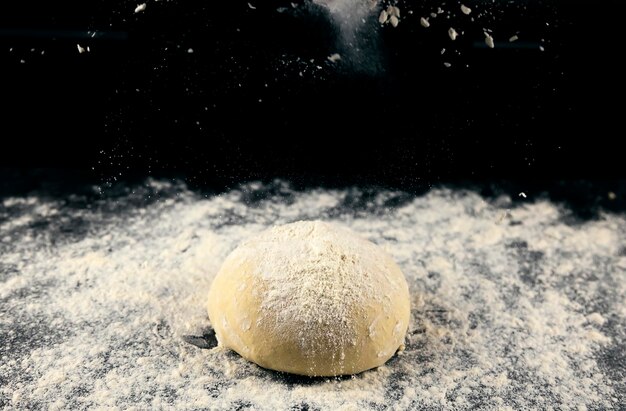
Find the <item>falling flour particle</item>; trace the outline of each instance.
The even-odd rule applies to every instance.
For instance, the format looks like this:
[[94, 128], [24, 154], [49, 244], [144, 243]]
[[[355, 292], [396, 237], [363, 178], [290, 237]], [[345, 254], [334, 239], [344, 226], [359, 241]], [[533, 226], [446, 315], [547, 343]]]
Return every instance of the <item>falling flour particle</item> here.
[[389, 16], [386, 10], [382, 10], [379, 16], [379, 18], [378, 20], [380, 24], [384, 24], [388, 21], [389, 17]]
[[454, 28], [449, 28], [448, 33], [449, 36], [452, 41], [456, 40], [458, 34]]
[[615, 193], [613, 192], [608, 192], [607, 196], [609, 200], [615, 200], [617, 197]]
[[545, 50], [544, 46], [540, 45], [539, 48], [539, 50], [543, 52], [544, 50], [545, 52]]
[[334, 63], [340, 60], [341, 60], [341, 58], [340, 54], [336, 53], [335, 53], [331, 55], [326, 58], [331, 62]]
[[526, 198], [527, 198], [527, 196], [524, 192], [520, 192], [519, 195], [519, 197]]
[[80, 44], [77, 44], [77, 49], [80, 55], [81, 54], [86, 52], [86, 51], [85, 47], [84, 49]]
[[431, 27], [429, 22], [426, 18], [422, 17], [420, 19], [420, 24], [425, 28]]
[[463, 14], [468, 15], [470, 14], [472, 10], [468, 7], [462, 4], [461, 5], [460, 7]]
[[399, 23], [400, 9], [394, 6], [388, 6], [386, 9], [381, 11], [378, 18], [378, 22], [381, 24], [386, 24], [388, 23], [394, 27], [397, 27]]
[[250, 9], [255, 10], [256, 8], [255, 6], [248, 2], [247, 4]]
[[485, 43], [488, 47], [493, 49], [495, 46], [494, 39], [489, 33], [485, 32], [484, 31], [485, 39]]
[[136, 13], [142, 12], [146, 10], [147, 5], [146, 3], [142, 3], [137, 6], [136, 7], [134, 11]]
[[447, 62], [445, 62], [443, 63], [446, 68], [450, 68], [451, 67], [451, 63]]
[[519, 39], [518, 35], [514, 35], [509, 38], [509, 42], [514, 42], [518, 40]]
[[191, 48], [190, 47], [187, 51], [188, 54], [193, 54], [194, 52], [195, 51]]

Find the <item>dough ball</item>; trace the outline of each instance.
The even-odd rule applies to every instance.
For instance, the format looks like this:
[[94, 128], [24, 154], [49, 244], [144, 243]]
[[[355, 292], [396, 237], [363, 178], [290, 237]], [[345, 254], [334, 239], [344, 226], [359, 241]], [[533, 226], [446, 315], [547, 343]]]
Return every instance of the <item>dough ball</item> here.
[[409, 320], [410, 308], [408, 287], [404, 275], [392, 259], [379, 247], [346, 228], [318, 221], [302, 221], [272, 228], [243, 243], [226, 258], [210, 289], [208, 303], [208, 313], [220, 345], [232, 349], [245, 358], [265, 368], [297, 374], [313, 376], [332, 376], [358, 373], [384, 364], [403, 343]]

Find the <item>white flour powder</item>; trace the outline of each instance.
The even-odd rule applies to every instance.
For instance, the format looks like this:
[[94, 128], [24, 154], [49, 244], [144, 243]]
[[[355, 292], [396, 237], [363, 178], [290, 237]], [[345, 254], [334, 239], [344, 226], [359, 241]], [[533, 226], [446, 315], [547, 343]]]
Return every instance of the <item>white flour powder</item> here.
[[[219, 196], [203, 197], [167, 183], [151, 182], [144, 189], [92, 203], [76, 198], [52, 200], [36, 196], [4, 199], [0, 206], [0, 407], [59, 409], [156, 409], [166, 407], [185, 409], [326, 409], [330, 410], [393, 409], [620, 409], [626, 401], [624, 380], [626, 308], [626, 217], [606, 213], [591, 222], [572, 222], [563, 208], [544, 200], [513, 207], [509, 199], [485, 200], [473, 192], [434, 190], [421, 198], [393, 192], [311, 190], [297, 193], [280, 182], [267, 186], [252, 184]], [[210, 284], [223, 259], [239, 242], [273, 224], [316, 218], [343, 223], [388, 250], [407, 276], [413, 303], [406, 350], [382, 367], [351, 378], [311, 380], [265, 371], [230, 352], [201, 349], [185, 341], [184, 335], [202, 336], [210, 328], [204, 306]], [[140, 200], [149, 193], [162, 199], [147, 206]]]

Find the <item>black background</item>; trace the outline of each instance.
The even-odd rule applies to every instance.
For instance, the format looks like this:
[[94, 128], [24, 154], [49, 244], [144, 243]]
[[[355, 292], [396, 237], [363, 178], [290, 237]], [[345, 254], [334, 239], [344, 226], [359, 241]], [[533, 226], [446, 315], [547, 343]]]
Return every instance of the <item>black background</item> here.
[[[398, 28], [378, 27], [374, 16], [361, 33], [364, 42], [379, 41], [360, 55], [341, 46], [338, 30], [319, 6], [298, 2], [295, 9], [288, 2], [254, 1], [255, 11], [244, 1], [217, 2], [149, 1], [145, 12], [134, 14], [135, 2], [87, 1], [76, 4], [52, 2], [2, 2], [0, 13], [1, 127], [0, 167], [7, 169], [66, 169], [105, 182], [150, 175], [183, 176], [192, 186], [229, 185], [242, 181], [278, 177], [321, 184], [366, 183], [411, 187], [463, 180], [625, 179], [623, 143], [623, 64], [622, 13], [617, 1], [552, 1], [464, 2], [474, 9], [475, 23], [459, 12], [459, 3], [449, 1], [444, 9], [453, 11], [450, 20], [432, 19], [430, 29], [421, 28], [418, 17], [437, 9], [441, 2], [400, 2], [404, 15]], [[494, 30], [496, 49], [484, 47], [482, 27]], [[453, 44], [446, 34], [450, 25], [465, 33]], [[335, 65], [325, 59], [336, 51], [345, 57]], [[509, 44], [507, 39], [518, 31], [521, 41]], [[91, 52], [79, 54], [75, 44], [90, 48]]]

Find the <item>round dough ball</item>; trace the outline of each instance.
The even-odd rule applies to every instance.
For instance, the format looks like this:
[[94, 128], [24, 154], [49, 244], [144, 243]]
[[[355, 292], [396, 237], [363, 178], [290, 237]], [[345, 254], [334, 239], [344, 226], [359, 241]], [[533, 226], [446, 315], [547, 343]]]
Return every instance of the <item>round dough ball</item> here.
[[384, 364], [403, 344], [410, 314], [409, 290], [404, 275], [392, 259], [379, 247], [345, 228], [318, 221], [302, 221], [272, 228], [243, 243], [226, 258], [211, 287], [208, 302], [208, 313], [220, 345], [232, 349], [245, 358], [265, 368], [297, 374], [313, 376], [332, 376], [358, 373]]

